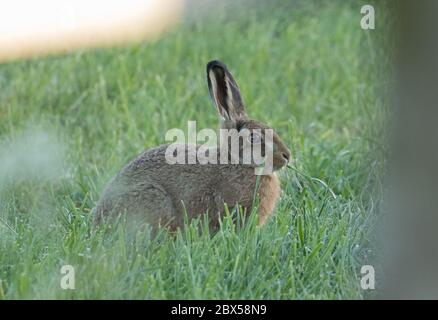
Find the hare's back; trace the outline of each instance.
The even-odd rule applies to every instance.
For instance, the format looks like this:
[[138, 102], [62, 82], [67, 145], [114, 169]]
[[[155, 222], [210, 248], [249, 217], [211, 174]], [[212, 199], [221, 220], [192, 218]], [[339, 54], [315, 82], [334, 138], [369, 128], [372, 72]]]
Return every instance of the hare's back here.
[[160, 219], [167, 217], [177, 220], [181, 224], [184, 210], [192, 217], [208, 212], [222, 212], [224, 203], [232, 205], [238, 203], [249, 206], [253, 197], [255, 182], [255, 176], [251, 173], [253, 169], [243, 167], [239, 165], [231, 165], [187, 163], [189, 158], [193, 157], [199, 147], [195, 148], [184, 146], [180, 150], [184, 151], [186, 163], [180, 163], [172, 164], [166, 157], [166, 151], [169, 145], [162, 145], [143, 152], [124, 167], [112, 180], [108, 185], [96, 208], [102, 215], [106, 215], [108, 211], [124, 211], [141, 214], [148, 212], [148, 219], [152, 211], [154, 219], [149, 223], [156, 223], [155, 218]]

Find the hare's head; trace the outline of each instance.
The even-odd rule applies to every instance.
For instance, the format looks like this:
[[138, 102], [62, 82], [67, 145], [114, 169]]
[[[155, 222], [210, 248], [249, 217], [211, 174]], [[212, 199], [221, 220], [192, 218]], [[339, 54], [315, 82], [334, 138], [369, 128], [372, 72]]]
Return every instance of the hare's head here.
[[[221, 122], [221, 128], [235, 133], [239, 136], [238, 141], [243, 141], [243, 143], [239, 143], [239, 151], [237, 156], [241, 164], [245, 153], [243, 150], [245, 146], [250, 146], [251, 150], [257, 148], [260, 150], [263, 157], [268, 154], [268, 149], [272, 157], [273, 169], [277, 170], [284, 166], [289, 162], [291, 155], [290, 151], [275, 131], [267, 125], [261, 122], [248, 117], [240, 92], [239, 88], [231, 73], [223, 63], [219, 61], [210, 61], [207, 65], [207, 77], [210, 94], [220, 116]], [[257, 166], [258, 162], [251, 158], [249, 163]], [[230, 139], [227, 139], [225, 143], [230, 144]]]

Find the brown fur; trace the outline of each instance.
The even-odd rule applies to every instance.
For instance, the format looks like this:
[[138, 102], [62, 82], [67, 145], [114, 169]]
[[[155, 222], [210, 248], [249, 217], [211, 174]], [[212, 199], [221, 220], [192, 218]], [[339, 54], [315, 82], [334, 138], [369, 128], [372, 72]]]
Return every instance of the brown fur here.
[[260, 202], [258, 212], [259, 217], [258, 218], [258, 225], [261, 226], [265, 224], [270, 215], [272, 215], [274, 209], [277, 201], [280, 195], [281, 190], [280, 186], [280, 182], [276, 174], [274, 173], [271, 175], [262, 176], [261, 180], [259, 192]]

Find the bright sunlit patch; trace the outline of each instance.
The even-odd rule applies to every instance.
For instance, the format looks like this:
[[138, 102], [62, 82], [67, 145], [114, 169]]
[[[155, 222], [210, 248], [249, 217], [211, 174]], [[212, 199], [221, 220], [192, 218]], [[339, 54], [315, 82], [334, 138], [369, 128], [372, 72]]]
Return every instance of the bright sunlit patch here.
[[40, 54], [63, 51], [76, 48], [100, 46], [152, 38], [168, 29], [178, 21], [182, 11], [182, 0], [126, 0], [122, 1], [114, 0], [16, 0], [12, 1], [2, 1], [0, 5], [0, 61]]

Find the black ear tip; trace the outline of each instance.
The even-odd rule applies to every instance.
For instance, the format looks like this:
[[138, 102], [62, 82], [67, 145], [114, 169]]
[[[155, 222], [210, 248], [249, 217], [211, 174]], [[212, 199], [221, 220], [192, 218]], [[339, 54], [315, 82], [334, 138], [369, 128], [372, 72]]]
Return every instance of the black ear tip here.
[[214, 68], [218, 68], [226, 70], [227, 68], [225, 64], [218, 60], [211, 60], [213, 61], [209, 61], [206, 68], [208, 72]]

